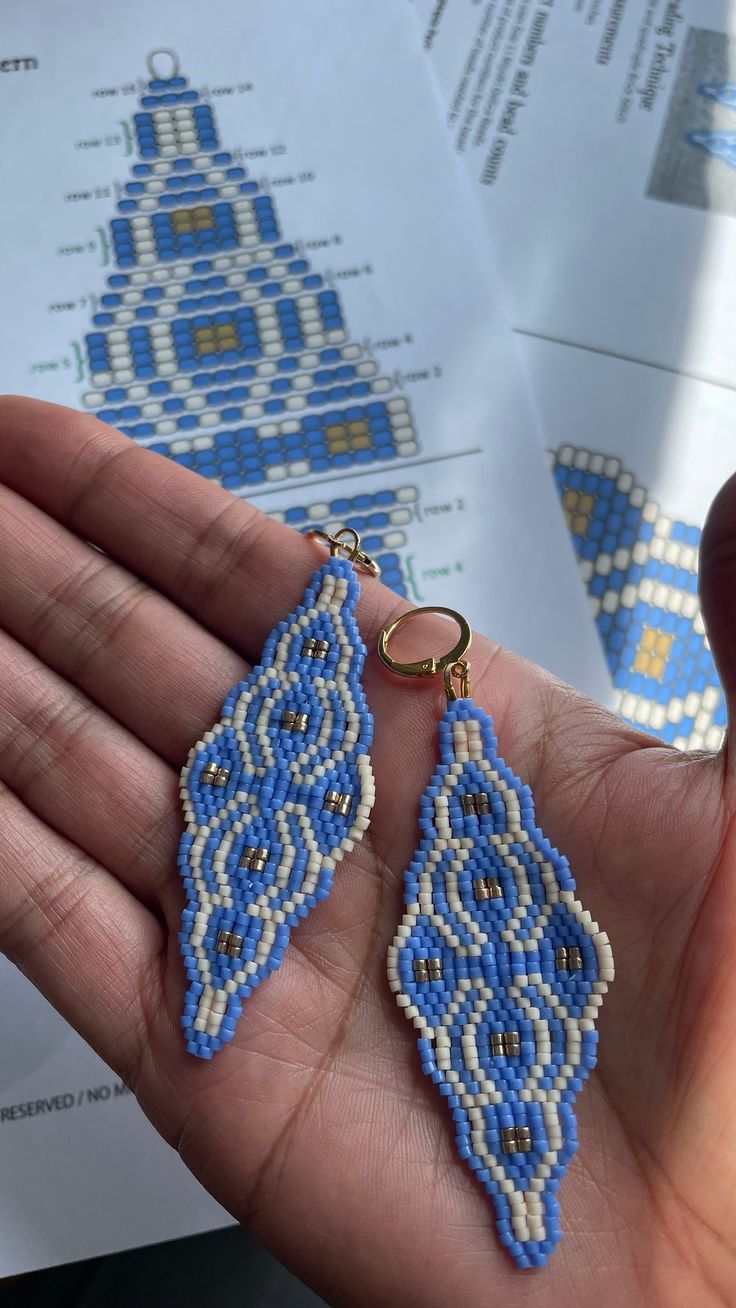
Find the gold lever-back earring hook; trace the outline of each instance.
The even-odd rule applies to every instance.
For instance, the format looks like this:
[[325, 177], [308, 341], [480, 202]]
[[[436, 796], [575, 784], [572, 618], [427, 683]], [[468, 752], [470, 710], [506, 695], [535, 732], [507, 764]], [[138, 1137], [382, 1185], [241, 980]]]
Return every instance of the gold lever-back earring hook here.
[[[453, 677], [460, 681], [460, 697], [470, 698], [470, 664], [464, 657], [471, 645], [472, 631], [466, 619], [456, 611], [442, 606], [424, 606], [404, 613], [380, 633], [378, 641], [378, 656], [387, 668], [403, 676], [427, 677], [442, 673], [448, 702], [457, 699], [458, 695], [453, 682]], [[460, 630], [460, 636], [454, 647], [446, 654], [438, 657], [432, 656], [412, 662], [396, 660], [389, 652], [389, 643], [398, 629], [409, 620], [422, 614], [434, 614], [448, 617], [457, 623]]]
[[[355, 566], [375, 577], [380, 577], [381, 569], [377, 562], [361, 549], [361, 537], [353, 527], [344, 527], [332, 534], [316, 528], [310, 529], [305, 533], [308, 538], [316, 539], [327, 545], [332, 557], [345, 557]], [[342, 539], [346, 536], [352, 539], [348, 542]]]

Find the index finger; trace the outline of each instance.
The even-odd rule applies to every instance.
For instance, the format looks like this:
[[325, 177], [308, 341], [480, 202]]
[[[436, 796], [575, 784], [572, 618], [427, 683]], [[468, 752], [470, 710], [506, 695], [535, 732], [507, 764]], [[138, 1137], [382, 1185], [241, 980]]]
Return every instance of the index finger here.
[[[269, 518], [254, 506], [167, 458], [136, 445], [130, 438], [92, 417], [61, 406], [18, 397], [0, 398], [0, 480], [150, 583], [251, 660], [257, 660], [264, 641], [275, 621], [299, 596], [320, 560], [316, 548], [306, 544], [297, 533]], [[362, 591], [361, 624], [370, 641], [398, 605], [396, 595], [373, 580]]]

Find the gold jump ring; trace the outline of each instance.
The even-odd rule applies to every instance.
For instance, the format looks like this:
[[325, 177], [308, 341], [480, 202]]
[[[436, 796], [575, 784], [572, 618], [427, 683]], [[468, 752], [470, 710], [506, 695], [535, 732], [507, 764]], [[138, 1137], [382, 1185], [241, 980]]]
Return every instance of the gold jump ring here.
[[[318, 540], [327, 545], [332, 556], [347, 558], [354, 566], [363, 570], [375, 577], [379, 577], [381, 570], [377, 562], [360, 548], [361, 540], [359, 533], [353, 527], [345, 527], [332, 534], [321, 529], [313, 528], [306, 532], [307, 537]], [[340, 539], [346, 535], [352, 538], [350, 542]]]
[[[397, 674], [404, 676], [426, 677], [442, 673], [448, 701], [456, 699], [457, 693], [452, 682], [453, 677], [460, 680], [460, 691], [463, 698], [470, 696], [469, 670], [470, 665], [464, 656], [470, 648], [472, 633], [469, 623], [458, 611], [441, 606], [426, 606], [406, 611], [380, 633], [378, 641], [378, 655], [384, 665]], [[399, 628], [409, 620], [423, 614], [433, 614], [447, 617], [456, 622], [460, 630], [459, 639], [449, 652], [438, 657], [430, 656], [413, 662], [396, 660], [389, 652], [389, 643]]]

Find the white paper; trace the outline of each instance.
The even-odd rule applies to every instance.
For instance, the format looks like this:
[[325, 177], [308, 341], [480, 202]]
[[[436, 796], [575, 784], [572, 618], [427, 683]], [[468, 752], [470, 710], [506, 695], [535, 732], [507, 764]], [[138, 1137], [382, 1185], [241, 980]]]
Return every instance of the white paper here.
[[0, 958], [0, 980], [6, 1015], [1, 1022], [5, 1050], [0, 1068], [0, 1268], [5, 1276], [220, 1227], [232, 1220], [190, 1174], [173, 1151], [150, 1126], [132, 1096], [109, 1069], [9, 963]]
[[[4, 47], [10, 67], [0, 74], [6, 192], [0, 216], [3, 257], [0, 294], [11, 324], [0, 360], [0, 385], [78, 406], [91, 384], [82, 374], [83, 343], [113, 264], [102, 267], [119, 187], [131, 179], [131, 121], [149, 50], [172, 46], [193, 88], [209, 87], [223, 147], [270, 189], [285, 241], [294, 244], [339, 295], [349, 340], [388, 383], [387, 400], [403, 402], [412, 427], [395, 427], [395, 456], [389, 461], [305, 473], [297, 455], [247, 492], [270, 513], [304, 508], [301, 525], [329, 522], [345, 511], [334, 503], [349, 499], [382, 557], [393, 556], [394, 581], [417, 601], [456, 605], [480, 628], [602, 697], [607, 676], [533, 424], [513, 340], [505, 328], [478, 208], [445, 139], [409, 12], [388, 3], [332, 5], [220, 4], [215, 12], [170, 1], [95, 9], [77, 4], [22, 6], [5, 15]], [[0, 1106], [0, 1271], [4, 1274], [204, 1229], [225, 1219], [115, 1085], [113, 1077], [17, 975], [4, 973], [3, 1084]], [[173, 437], [159, 432], [146, 443], [165, 444]], [[41, 1103], [32, 1116], [21, 1106]]]
[[632, 542], [619, 518], [581, 561], [624, 715], [680, 745], [716, 747], [722, 737], [726, 712], [695, 599], [698, 532], [711, 499], [734, 466], [736, 352], [736, 10], [714, 0], [464, 0], [417, 0], [425, 50], [434, 73], [453, 145], [474, 182], [495, 249], [502, 254], [513, 323], [520, 336], [542, 426], [581, 551], [588, 545], [602, 490], [615, 485], [637, 522]]

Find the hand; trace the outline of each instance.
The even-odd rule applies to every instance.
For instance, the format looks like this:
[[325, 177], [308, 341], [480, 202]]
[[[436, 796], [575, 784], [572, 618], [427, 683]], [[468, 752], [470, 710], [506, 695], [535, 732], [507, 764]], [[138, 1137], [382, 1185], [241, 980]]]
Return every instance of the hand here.
[[[243, 502], [88, 417], [54, 406], [13, 398], [0, 405], [0, 946], [134, 1090], [150, 1119], [208, 1190], [331, 1303], [465, 1308], [498, 1303], [702, 1308], [736, 1302], [736, 1125], [734, 777], [729, 755], [683, 755], [633, 730], [539, 669], [477, 637], [473, 649], [474, 697], [495, 716], [502, 754], [534, 791], [540, 825], [570, 859], [582, 900], [611, 936], [618, 974], [602, 1012], [599, 1066], [577, 1103], [582, 1146], [560, 1191], [565, 1238], [546, 1272], [517, 1272], [496, 1241], [491, 1204], [455, 1152], [449, 1113], [420, 1069], [413, 1033], [395, 1006], [385, 979], [386, 950], [400, 916], [402, 875], [417, 840], [417, 801], [434, 767], [441, 684], [403, 682], [369, 656], [364, 681], [377, 726], [373, 760], [378, 796], [369, 837], [338, 868], [332, 897], [295, 930], [282, 969], [249, 998], [232, 1046], [205, 1065], [186, 1053], [179, 1022], [185, 984], [177, 937], [183, 900], [175, 859], [181, 825], [177, 775], [192, 743], [219, 715], [224, 694], [258, 657], [269, 629], [296, 604], [319, 559], [316, 547]], [[711, 514], [703, 545], [703, 601], [730, 704], [736, 690], [736, 484], [729, 483]], [[380, 627], [405, 606], [377, 582], [364, 578], [359, 620], [370, 652]]]

